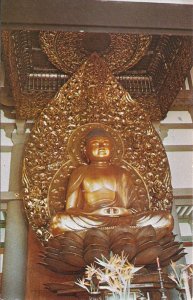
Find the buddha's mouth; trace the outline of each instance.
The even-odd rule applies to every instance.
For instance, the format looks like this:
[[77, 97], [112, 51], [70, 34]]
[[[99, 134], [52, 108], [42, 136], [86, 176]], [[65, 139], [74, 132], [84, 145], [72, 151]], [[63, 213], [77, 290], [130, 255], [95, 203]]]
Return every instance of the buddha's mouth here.
[[104, 149], [99, 149], [98, 151], [98, 155], [104, 156], [108, 155], [108, 151]]

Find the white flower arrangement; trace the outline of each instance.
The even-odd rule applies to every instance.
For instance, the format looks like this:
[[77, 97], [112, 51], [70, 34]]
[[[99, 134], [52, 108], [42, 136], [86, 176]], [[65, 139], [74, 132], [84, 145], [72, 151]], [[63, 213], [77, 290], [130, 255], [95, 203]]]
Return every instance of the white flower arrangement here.
[[193, 270], [190, 265], [176, 264], [175, 262], [171, 261], [170, 265], [172, 269], [172, 273], [169, 274], [168, 277], [175, 282], [179, 291], [185, 289], [187, 300], [191, 300], [192, 299], [190, 293], [188, 281], [192, 276], [193, 278]]
[[129, 299], [130, 291], [131, 280], [133, 276], [133, 274], [143, 267], [136, 267], [128, 262], [127, 257], [122, 253], [121, 257], [117, 254], [113, 255], [111, 253], [109, 261], [103, 255], [101, 259], [96, 258], [95, 262], [99, 267], [92, 264], [86, 267], [85, 276], [81, 279], [77, 280], [76, 284], [85, 289], [89, 293], [96, 293], [101, 291], [99, 290], [107, 290], [111, 292], [115, 299], [127, 300]]

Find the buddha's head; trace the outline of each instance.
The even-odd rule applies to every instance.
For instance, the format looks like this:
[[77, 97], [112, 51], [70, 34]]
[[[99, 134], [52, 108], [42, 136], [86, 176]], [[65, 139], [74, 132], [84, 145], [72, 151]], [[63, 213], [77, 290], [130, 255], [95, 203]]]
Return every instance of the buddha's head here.
[[99, 129], [93, 129], [88, 135], [86, 141], [86, 155], [88, 159], [92, 162], [103, 161], [109, 161], [111, 157], [112, 151], [113, 143], [112, 139], [106, 131]]

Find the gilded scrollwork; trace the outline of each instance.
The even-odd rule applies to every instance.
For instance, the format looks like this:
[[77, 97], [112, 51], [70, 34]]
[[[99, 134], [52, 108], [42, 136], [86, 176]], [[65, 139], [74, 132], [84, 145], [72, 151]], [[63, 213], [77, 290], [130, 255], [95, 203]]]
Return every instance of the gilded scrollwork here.
[[[177, 95], [192, 64], [192, 37], [167, 36], [151, 37], [140, 35], [130, 35], [112, 34], [111, 42], [100, 52], [107, 62], [112, 62], [111, 70], [116, 69], [115, 74], [124, 69], [131, 68], [127, 71], [116, 76], [118, 80], [130, 94], [146, 111], [152, 121], [163, 119], [172, 103]], [[36, 119], [40, 113], [60, 88], [68, 79], [71, 75], [57, 69], [49, 62], [47, 57], [41, 52], [38, 32], [20, 30], [22, 31], [16, 31], [2, 32], [3, 57], [6, 73], [6, 83], [11, 90], [9, 93], [13, 95], [13, 99], [15, 103], [17, 117], [23, 119]], [[70, 74], [76, 69], [74, 63], [74, 70], [69, 69], [76, 57], [78, 62], [79, 49], [82, 49], [81, 55], [87, 59], [89, 52], [84, 43], [85, 33], [77, 33], [79, 42], [83, 44], [78, 47], [75, 40], [71, 41], [77, 35], [74, 33], [69, 33], [71, 46], [69, 48], [69, 52], [62, 61], [68, 65]], [[56, 32], [42, 32], [41, 36], [48, 36], [48, 41], [46, 40], [45, 44], [53, 53], [56, 49], [52, 51], [51, 42], [55, 43]], [[62, 44], [63, 35], [59, 35], [59, 49], [65, 48], [68, 52], [67, 45]], [[34, 40], [38, 50], [35, 52], [41, 53], [40, 57], [33, 54], [32, 44]], [[77, 53], [72, 51], [73, 47], [77, 47]], [[135, 47], [137, 47], [135, 53], [133, 52]]]
[[[64, 32], [56, 32], [41, 31], [40, 34], [40, 39], [42, 48], [47, 55], [50, 61], [59, 69], [68, 74], [73, 74], [82, 63], [86, 61], [91, 53], [88, 50], [84, 42], [85, 39], [88, 33]], [[127, 70], [132, 67], [145, 55], [147, 51], [151, 41], [151, 35], [121, 34], [116, 34], [112, 33], [108, 35], [110, 42], [100, 54], [102, 58], [106, 61], [111, 71], [115, 74], [117, 74]], [[95, 40], [96, 43], [96, 37]]]
[[[55, 97], [41, 113], [34, 127], [25, 150], [24, 169], [24, 178], [25, 190], [24, 203], [28, 218], [38, 236], [42, 241], [46, 241], [49, 237], [49, 229], [50, 212], [48, 208], [48, 193], [51, 182], [54, 176], [61, 166], [65, 166], [65, 172], [69, 175], [73, 168], [73, 163], [65, 164], [70, 161], [70, 157], [67, 147], [69, 139], [74, 130], [82, 125], [89, 123], [100, 123], [108, 126], [119, 132], [124, 144], [124, 155], [123, 159], [133, 167], [143, 178], [149, 192], [150, 202], [150, 209], [155, 210], [170, 210], [172, 203], [172, 192], [169, 167], [165, 151], [160, 140], [147, 115], [136, 101], [132, 100], [130, 96], [117, 81], [108, 68], [103, 60], [98, 55], [92, 55], [60, 90]], [[44, 204], [41, 211], [40, 204]]]
[[184, 37], [181, 44], [180, 48], [178, 50], [178, 54], [173, 62], [173, 63], [172, 67], [168, 68], [169, 70], [162, 89], [159, 93], [158, 98], [163, 119], [166, 115], [177, 95], [183, 85], [189, 70], [190, 70], [193, 63], [193, 42], [192, 38], [188, 37]]
[[10, 79], [10, 84], [15, 103], [17, 118], [22, 119], [30, 119], [36, 117], [42, 110], [49, 101], [55, 94], [55, 92], [51, 91], [46, 92], [41, 90], [37, 91], [25, 91], [23, 88], [23, 84], [25, 83], [27, 75], [23, 73], [24, 71], [20, 68], [24, 68], [24, 64], [22, 60], [23, 58], [21, 52], [20, 55], [16, 54], [17, 40], [16, 42], [15, 32], [2, 31], [2, 35], [4, 54], [4, 60], [8, 78]]

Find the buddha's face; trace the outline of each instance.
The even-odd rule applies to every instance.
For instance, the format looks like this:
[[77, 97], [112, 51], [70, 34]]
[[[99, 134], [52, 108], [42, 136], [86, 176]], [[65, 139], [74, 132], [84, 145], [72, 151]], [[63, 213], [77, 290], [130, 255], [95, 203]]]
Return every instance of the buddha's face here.
[[86, 147], [86, 154], [90, 161], [107, 161], [110, 159], [111, 155], [112, 143], [110, 139], [106, 136], [94, 136], [88, 140]]

